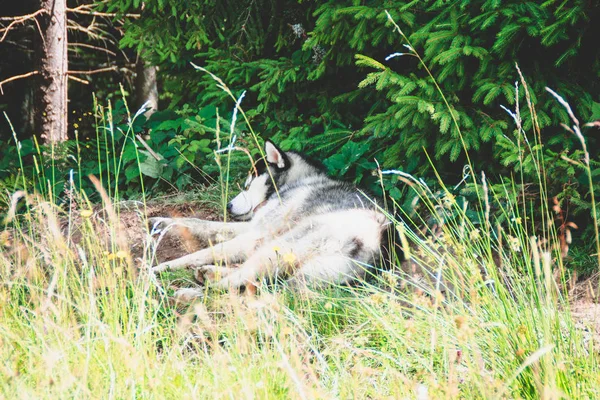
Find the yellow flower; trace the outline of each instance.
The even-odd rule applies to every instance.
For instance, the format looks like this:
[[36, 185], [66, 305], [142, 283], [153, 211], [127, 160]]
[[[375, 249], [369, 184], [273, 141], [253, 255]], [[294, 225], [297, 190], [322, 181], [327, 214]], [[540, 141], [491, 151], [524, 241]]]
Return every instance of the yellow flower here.
[[116, 258], [116, 254], [112, 253], [109, 253], [107, 257], [108, 260], [111, 261], [115, 259]]
[[298, 260], [293, 252], [289, 252], [283, 255], [283, 261], [291, 265], [292, 265]]
[[89, 209], [85, 210], [81, 210], [80, 215], [84, 218], [88, 218], [93, 214], [93, 210]]
[[376, 304], [381, 304], [385, 302], [386, 300], [386, 296], [382, 293], [378, 292], [370, 296], [371, 301], [372, 301]]
[[476, 228], [471, 231], [469, 237], [470, 235], [470, 240], [472, 241], [476, 240], [480, 238], [480, 230]]
[[455, 317], [455, 321], [456, 325], [459, 330], [462, 329], [466, 322], [466, 318], [464, 316], [460, 315]]
[[127, 256], [127, 252], [122, 250], [121, 250], [116, 253], [116, 257], [120, 259], [125, 259]]
[[273, 246], [273, 251], [277, 253], [281, 252], [280, 251], [280, 247], [278, 246]]
[[74, 123], [73, 126], [74, 128], [78, 128], [80, 126], [76, 123]]
[[281, 333], [282, 336], [290, 336], [293, 332], [291, 328], [286, 326], [287, 327], [282, 328]]

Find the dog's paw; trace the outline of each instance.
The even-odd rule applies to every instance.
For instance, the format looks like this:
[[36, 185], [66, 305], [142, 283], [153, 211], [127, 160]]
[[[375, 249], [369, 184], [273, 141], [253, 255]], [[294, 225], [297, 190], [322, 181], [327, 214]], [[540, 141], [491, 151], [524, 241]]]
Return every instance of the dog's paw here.
[[170, 268], [168, 263], [162, 263], [150, 268], [151, 273], [156, 276], [157, 275], [169, 269]]
[[204, 297], [204, 291], [200, 288], [180, 288], [174, 293], [173, 297], [177, 303], [182, 303], [187, 304], [191, 303], [196, 300]]
[[206, 265], [199, 267], [194, 270], [194, 274], [196, 281], [202, 284], [210, 284], [216, 282], [221, 279], [223, 275], [220, 267], [213, 265]]
[[170, 225], [171, 225], [173, 221], [171, 218], [161, 217], [152, 217], [148, 219], [148, 226], [149, 230], [153, 233], [158, 233], [166, 228]]
[[232, 238], [231, 235], [228, 235], [223, 233], [219, 233], [215, 235], [215, 242], [220, 243], [224, 242], [231, 239]]

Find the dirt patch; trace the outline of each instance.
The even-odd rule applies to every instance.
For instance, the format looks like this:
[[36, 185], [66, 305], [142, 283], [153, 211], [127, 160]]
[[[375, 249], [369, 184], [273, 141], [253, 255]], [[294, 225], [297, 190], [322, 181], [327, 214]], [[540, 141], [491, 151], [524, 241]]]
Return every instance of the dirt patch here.
[[[117, 241], [122, 239], [126, 242], [135, 265], [141, 265], [146, 251], [145, 247], [149, 242], [149, 229], [146, 225], [144, 214], [148, 217], [190, 217], [208, 220], [220, 220], [220, 214], [212, 204], [191, 202], [171, 204], [158, 202], [148, 203], [145, 208], [140, 202], [124, 202], [117, 204], [120, 231], [114, 233], [118, 237]], [[174, 259], [201, 249], [207, 245], [188, 235], [182, 234], [183, 239], [168, 235], [163, 237], [156, 249], [154, 264]], [[117, 225], [108, 222], [113, 217], [100, 207], [95, 207], [92, 214], [89, 218], [94, 227], [94, 232], [100, 236], [109, 248], [110, 226]], [[72, 220], [72, 238], [75, 243], [79, 243], [85, 235], [84, 217], [78, 216]], [[63, 229], [67, 228], [67, 221], [63, 221]]]
[[[148, 205], [146, 212], [148, 217], [190, 217], [208, 220], [219, 220], [219, 213], [213, 208], [204, 204], [157, 204]], [[168, 235], [163, 237], [159, 245], [156, 250], [156, 259], [158, 263], [180, 257], [203, 248], [205, 244], [188, 235], [183, 234], [182, 239]], [[143, 245], [146, 241], [148, 231], [142, 220], [142, 214], [134, 210], [121, 213], [121, 222], [123, 227], [127, 233], [128, 242], [130, 246], [132, 257], [137, 258], [142, 257], [144, 251]]]

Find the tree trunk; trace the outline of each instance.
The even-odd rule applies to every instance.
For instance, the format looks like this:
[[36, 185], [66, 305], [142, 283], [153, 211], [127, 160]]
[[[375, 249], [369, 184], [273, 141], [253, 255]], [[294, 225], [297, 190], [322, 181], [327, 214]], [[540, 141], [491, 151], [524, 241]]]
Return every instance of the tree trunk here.
[[135, 89], [136, 93], [135, 97], [136, 101], [136, 108], [140, 109], [146, 102], [148, 110], [145, 114], [147, 118], [158, 109], [158, 100], [157, 77], [157, 68], [144, 62], [144, 61], [139, 55], [136, 64], [136, 74]]
[[67, 7], [66, 0], [40, 0], [40, 8], [46, 11], [39, 20], [42, 35], [38, 39], [36, 52], [39, 75], [37, 80], [38, 86], [36, 97], [35, 128], [45, 144], [67, 140], [68, 113], [67, 102], [68, 96], [67, 92], [68, 86], [67, 19]]

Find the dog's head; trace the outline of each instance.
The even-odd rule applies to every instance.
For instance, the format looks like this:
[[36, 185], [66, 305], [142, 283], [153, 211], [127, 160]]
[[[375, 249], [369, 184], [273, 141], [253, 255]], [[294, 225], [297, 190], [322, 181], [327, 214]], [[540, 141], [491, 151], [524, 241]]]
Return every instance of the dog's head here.
[[248, 220], [252, 218], [256, 210], [266, 202], [276, 189], [310, 175], [318, 170], [310, 164], [302, 157], [298, 154], [294, 152], [284, 152], [268, 139], [265, 143], [264, 151], [265, 157], [260, 159], [255, 162], [255, 168], [252, 168], [244, 184], [242, 192], [230, 201], [227, 206], [227, 210], [234, 219], [241, 220]]

